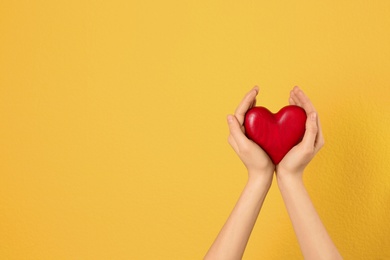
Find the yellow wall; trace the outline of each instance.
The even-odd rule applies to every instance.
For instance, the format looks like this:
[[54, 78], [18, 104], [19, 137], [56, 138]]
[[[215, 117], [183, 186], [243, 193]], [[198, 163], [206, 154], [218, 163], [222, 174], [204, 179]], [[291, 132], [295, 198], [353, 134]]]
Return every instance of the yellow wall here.
[[[198, 1], [40, 1], [0, 1], [0, 259], [200, 259], [208, 249], [234, 205], [246, 181], [246, 170], [227, 143], [226, 114], [232, 113], [244, 94], [257, 83], [261, 88], [259, 103], [275, 112], [287, 103], [289, 91], [295, 84], [304, 89], [318, 109], [327, 143], [306, 171], [305, 182], [318, 211], [335, 242], [346, 259], [390, 259], [390, 133], [390, 33], [390, 1]], [[274, 181], [245, 253], [245, 259], [301, 259], [301, 254], [279, 192]]]

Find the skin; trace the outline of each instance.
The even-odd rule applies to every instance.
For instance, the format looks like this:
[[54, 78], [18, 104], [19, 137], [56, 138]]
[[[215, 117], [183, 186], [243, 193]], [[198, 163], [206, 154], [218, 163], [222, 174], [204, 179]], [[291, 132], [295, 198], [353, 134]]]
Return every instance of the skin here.
[[303, 140], [288, 152], [279, 164], [275, 166], [265, 152], [256, 144], [245, 136], [244, 120], [246, 111], [256, 105], [256, 98], [260, 88], [256, 87], [246, 94], [233, 115], [228, 115], [227, 120], [230, 132], [228, 141], [248, 170], [248, 180], [236, 204], [226, 222], [206, 255], [204, 259], [241, 259], [243, 255], [248, 241], [268, 191], [271, 186], [274, 172], [276, 172], [277, 182], [299, 243], [304, 259], [342, 259], [342, 258], [327, 232], [316, 211], [304, 186], [302, 176], [305, 168], [325, 143], [316, 110], [303, 91], [296, 87], [291, 91], [289, 101], [290, 105], [297, 105], [303, 108], [307, 114], [306, 130]]
[[303, 181], [303, 173], [305, 168], [323, 146], [324, 144], [324, 139], [316, 110], [307, 96], [297, 86], [291, 91], [289, 102], [292, 105], [297, 105], [301, 107], [306, 111], [308, 118], [306, 124], [306, 129], [304, 137], [301, 143], [291, 149], [276, 167], [276, 173], [278, 185], [300, 246], [303, 255], [305, 259], [343, 259], [331, 239], [313, 205], [305, 187]]

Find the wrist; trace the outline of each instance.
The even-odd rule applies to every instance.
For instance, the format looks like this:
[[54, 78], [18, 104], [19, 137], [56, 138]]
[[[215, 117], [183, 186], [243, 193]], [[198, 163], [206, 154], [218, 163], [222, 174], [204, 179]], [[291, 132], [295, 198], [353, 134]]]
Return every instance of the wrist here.
[[248, 174], [248, 180], [247, 185], [249, 185], [260, 186], [258, 187], [269, 189], [272, 183], [273, 177], [273, 172], [272, 172], [269, 174], [264, 174], [254, 173], [249, 171]]
[[276, 175], [277, 182], [279, 187], [280, 188], [284, 186], [289, 186], [297, 184], [303, 184], [303, 172], [293, 172], [295, 173], [283, 171], [278, 171]]

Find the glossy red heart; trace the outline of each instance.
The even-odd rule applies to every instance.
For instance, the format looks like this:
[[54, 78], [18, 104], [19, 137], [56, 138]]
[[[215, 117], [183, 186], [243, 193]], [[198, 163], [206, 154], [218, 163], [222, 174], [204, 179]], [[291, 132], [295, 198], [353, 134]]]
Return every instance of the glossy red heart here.
[[275, 114], [271, 113], [266, 107], [254, 107], [248, 110], [245, 116], [244, 124], [247, 137], [259, 145], [270, 157], [274, 164], [278, 164], [287, 153], [287, 152], [301, 141], [305, 133], [306, 113], [304, 109], [298, 106], [290, 105], [283, 108]]

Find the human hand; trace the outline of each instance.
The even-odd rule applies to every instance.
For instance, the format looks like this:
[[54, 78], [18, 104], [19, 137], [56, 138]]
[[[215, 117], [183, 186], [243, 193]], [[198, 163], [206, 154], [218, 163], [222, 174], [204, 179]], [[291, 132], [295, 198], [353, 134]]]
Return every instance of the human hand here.
[[254, 87], [251, 91], [247, 93], [237, 108], [234, 115], [228, 115], [227, 119], [230, 132], [228, 139], [229, 143], [242, 161], [248, 170], [249, 178], [252, 178], [260, 176], [266, 176], [272, 180], [272, 177], [275, 167], [271, 160], [261, 147], [245, 136], [244, 120], [246, 112], [256, 104], [256, 97], [259, 91], [259, 87]]
[[290, 93], [290, 97], [289, 101], [290, 105], [297, 105], [301, 107], [305, 110], [307, 115], [306, 126], [306, 130], [302, 141], [290, 150], [276, 167], [276, 174], [279, 188], [296, 235], [304, 258], [307, 259], [343, 259], [329, 235], [316, 210], [303, 183], [302, 177], [304, 169], [322, 147], [324, 144], [324, 140], [320, 124], [316, 110], [307, 96], [296, 86]]
[[255, 143], [247, 138], [245, 135], [244, 120], [246, 112], [255, 105], [257, 96], [259, 89], [256, 87], [248, 92], [237, 108], [234, 115], [228, 115], [227, 117], [230, 133], [228, 139], [229, 143], [245, 165], [248, 171], [248, 181], [243, 190], [233, 210], [210, 248], [203, 259], [242, 259], [248, 241], [272, 182], [273, 174], [275, 167], [268, 155]]
[[310, 100], [299, 87], [295, 87], [290, 93], [289, 101], [290, 105], [296, 105], [302, 107], [306, 111], [307, 117], [305, 134], [301, 142], [290, 150], [276, 167], [276, 173], [279, 179], [286, 176], [302, 177], [303, 170], [314, 157], [318, 151], [324, 146], [324, 140], [318, 116], [316, 111]]

